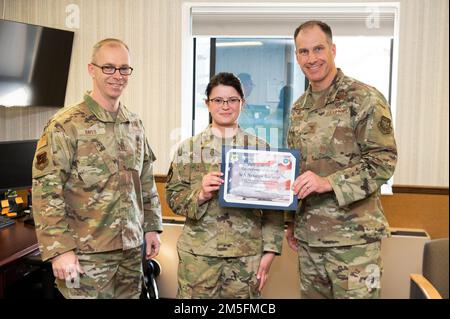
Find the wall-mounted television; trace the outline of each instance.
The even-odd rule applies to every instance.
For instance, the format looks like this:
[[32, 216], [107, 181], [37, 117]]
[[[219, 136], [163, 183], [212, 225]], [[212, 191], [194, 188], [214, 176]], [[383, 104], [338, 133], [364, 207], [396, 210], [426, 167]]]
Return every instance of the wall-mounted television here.
[[63, 107], [64, 103], [72, 50], [74, 32], [5, 20], [0, 19], [0, 106], [44, 106]]

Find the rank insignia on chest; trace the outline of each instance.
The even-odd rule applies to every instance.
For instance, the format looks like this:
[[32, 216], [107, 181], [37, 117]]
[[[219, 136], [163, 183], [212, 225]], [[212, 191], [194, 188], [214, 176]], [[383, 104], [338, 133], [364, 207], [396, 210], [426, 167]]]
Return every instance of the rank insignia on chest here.
[[380, 131], [384, 134], [390, 134], [392, 131], [392, 123], [390, 119], [384, 116], [383, 115], [377, 125]]
[[39, 170], [43, 170], [48, 165], [48, 161], [47, 152], [44, 152], [37, 155], [36, 156], [36, 162], [35, 167]]

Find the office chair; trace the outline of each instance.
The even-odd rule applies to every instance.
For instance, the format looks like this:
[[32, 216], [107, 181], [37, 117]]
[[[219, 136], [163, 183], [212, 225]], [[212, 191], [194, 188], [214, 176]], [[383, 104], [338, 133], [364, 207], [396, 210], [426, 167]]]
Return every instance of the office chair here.
[[52, 266], [50, 261], [43, 262], [41, 256], [41, 255], [38, 251], [37, 253], [31, 254], [23, 258], [23, 263], [29, 266], [39, 268], [35, 272], [38, 278], [38, 283], [30, 283], [31, 286], [29, 287], [37, 291], [38, 298], [49, 299], [58, 299], [63, 298], [56, 287], [55, 282], [55, 278], [53, 274]]
[[143, 277], [142, 288], [141, 292], [140, 299], [159, 299], [158, 286], [157, 288], [156, 277], [160, 276], [161, 271], [161, 267], [159, 263], [155, 259], [146, 260], [145, 256], [146, 246], [146, 241], [144, 240], [142, 251], [142, 258], [143, 272], [144, 276]]
[[156, 278], [160, 273], [161, 269], [160, 264], [156, 260], [150, 259], [152, 260], [147, 260], [144, 266], [144, 274], [143, 287], [141, 297], [141, 299], [159, 299], [158, 286], [157, 288]]
[[418, 274], [410, 274], [410, 299], [436, 299], [449, 298], [449, 238], [444, 239], [436, 239], [425, 243], [423, 257], [423, 266], [422, 275]]

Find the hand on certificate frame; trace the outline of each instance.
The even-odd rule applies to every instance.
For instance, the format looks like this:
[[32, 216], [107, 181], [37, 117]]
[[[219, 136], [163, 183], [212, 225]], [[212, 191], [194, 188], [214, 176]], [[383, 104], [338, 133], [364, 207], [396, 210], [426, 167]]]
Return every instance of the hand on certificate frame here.
[[198, 197], [198, 201], [199, 205], [200, 205], [209, 200], [214, 196], [214, 193], [218, 191], [220, 187], [224, 182], [225, 181], [221, 178], [223, 175], [223, 173], [218, 171], [212, 171], [205, 175], [202, 180], [202, 188], [200, 192]]

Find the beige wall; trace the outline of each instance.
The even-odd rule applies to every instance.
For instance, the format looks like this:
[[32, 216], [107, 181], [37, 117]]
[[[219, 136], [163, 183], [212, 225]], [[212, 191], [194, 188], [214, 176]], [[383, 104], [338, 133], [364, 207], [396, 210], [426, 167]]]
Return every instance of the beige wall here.
[[[74, 44], [65, 104], [70, 105], [81, 100], [83, 92], [91, 88], [91, 81], [86, 70], [93, 44], [104, 37], [116, 37], [122, 39], [129, 45], [132, 55], [132, 63], [135, 70], [123, 99], [124, 103], [132, 110], [140, 115], [145, 125], [149, 141], [158, 159], [155, 172], [166, 173], [169, 162], [168, 148], [170, 144], [169, 133], [172, 128], [179, 126], [180, 120], [178, 105], [180, 105], [180, 37], [180, 18], [180, 1], [149, 0], [2, 0], [6, 2], [4, 15], [6, 19], [75, 31]], [[65, 22], [67, 15], [65, 7], [70, 4], [76, 4], [80, 9], [80, 29], [70, 29], [66, 27]], [[10, 126], [16, 136], [27, 138], [38, 138], [47, 119], [57, 109], [49, 109], [40, 121], [40, 128], [31, 133], [23, 132], [17, 128], [25, 124]], [[16, 121], [17, 117], [9, 112], [10, 120]], [[30, 121], [24, 117], [23, 122]], [[4, 112], [0, 114], [5, 119]]]
[[[173, 129], [180, 127], [181, 119], [180, 105], [181, 97], [181, 5], [184, 0], [0, 0], [1, 16], [7, 19], [65, 29], [66, 5], [75, 4], [80, 7], [80, 26], [76, 31], [66, 101], [66, 105], [77, 102], [84, 91], [90, 88], [90, 80], [86, 71], [91, 47], [98, 40], [105, 37], [119, 37], [129, 44], [132, 54], [132, 61], [135, 71], [123, 100], [130, 108], [141, 116], [145, 124], [149, 141], [158, 158], [155, 172], [165, 174], [169, 164], [169, 151], [173, 143], [169, 136]], [[448, 0], [400, 0], [399, 84], [397, 98], [396, 134], [399, 150], [399, 160], [395, 177], [395, 184], [411, 185], [448, 186], [448, 107], [449, 103], [448, 86], [448, 23]], [[13, 135], [24, 136], [19, 128], [27, 125], [12, 125]], [[37, 137], [41, 130], [36, 128], [34, 132], [25, 133]], [[1, 119], [7, 116], [0, 112]], [[290, 2], [272, 0], [269, 2]], [[40, 123], [33, 126], [38, 127], [44, 125]], [[323, 2], [340, 2], [327, 0]]]

